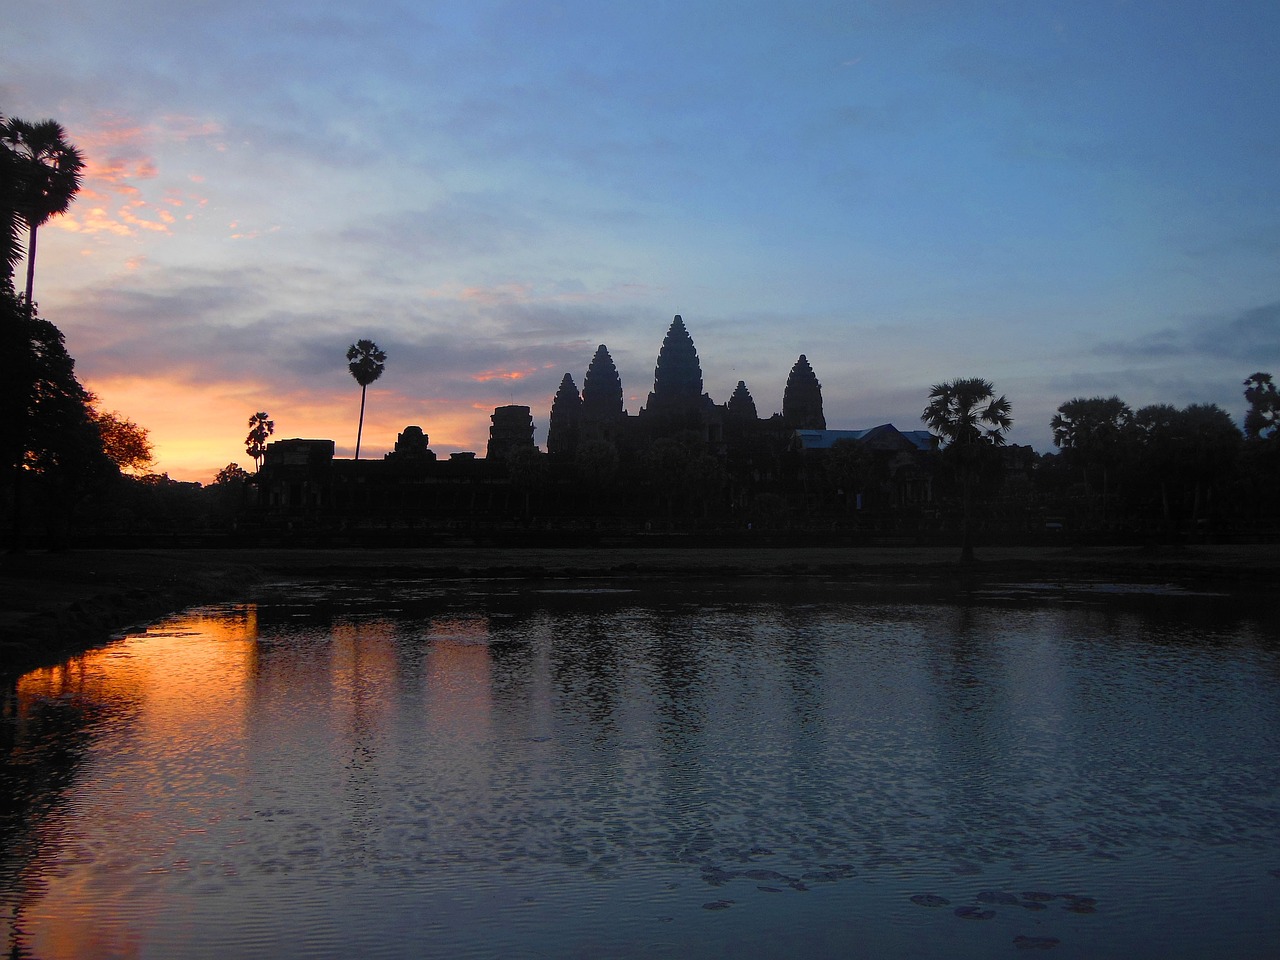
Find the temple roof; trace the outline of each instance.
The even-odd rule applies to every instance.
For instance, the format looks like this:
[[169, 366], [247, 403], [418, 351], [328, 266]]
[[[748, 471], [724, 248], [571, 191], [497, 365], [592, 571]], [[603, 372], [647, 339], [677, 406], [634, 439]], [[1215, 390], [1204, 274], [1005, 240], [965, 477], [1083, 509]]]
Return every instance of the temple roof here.
[[896, 448], [929, 451], [934, 449], [934, 439], [927, 430], [900, 431], [891, 424], [883, 424], [871, 428], [859, 430], [820, 430], [800, 429], [795, 431], [796, 442], [804, 451], [827, 450], [840, 440], [851, 440], [860, 441], [884, 449]]

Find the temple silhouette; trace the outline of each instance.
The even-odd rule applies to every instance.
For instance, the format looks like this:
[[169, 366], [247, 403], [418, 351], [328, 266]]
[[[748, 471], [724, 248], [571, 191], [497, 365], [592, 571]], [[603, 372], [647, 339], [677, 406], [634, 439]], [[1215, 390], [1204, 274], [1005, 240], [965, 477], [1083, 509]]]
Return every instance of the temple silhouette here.
[[627, 412], [621, 378], [605, 344], [598, 346], [579, 385], [566, 371], [550, 403], [545, 452], [536, 446], [534, 418], [528, 406], [508, 405], [494, 409], [485, 457], [463, 452], [438, 459], [420, 425], [406, 426], [382, 460], [335, 459], [333, 440], [287, 439], [270, 443], [256, 481], [259, 512], [265, 516], [332, 526], [366, 525], [447, 527], [518, 523], [565, 527], [580, 523], [631, 528], [796, 526], [808, 523], [885, 523], [928, 513], [937, 458], [934, 438], [925, 430], [900, 431], [890, 423], [860, 430], [827, 428], [820, 381], [807, 356], [799, 355], [788, 375], [779, 412], [762, 418], [747, 384], [740, 379], [726, 403], [716, 403], [705, 391], [697, 349], [679, 314], [667, 330], [656, 359], [652, 389], [639, 412]]

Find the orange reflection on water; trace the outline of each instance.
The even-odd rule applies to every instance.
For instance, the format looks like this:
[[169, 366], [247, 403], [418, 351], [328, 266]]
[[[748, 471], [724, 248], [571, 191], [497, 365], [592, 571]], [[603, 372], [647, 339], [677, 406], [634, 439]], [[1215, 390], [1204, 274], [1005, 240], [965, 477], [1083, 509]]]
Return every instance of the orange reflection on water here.
[[[216, 733], [229, 722], [234, 732], [239, 730], [239, 712], [226, 709], [226, 695], [241, 687], [252, 668], [252, 638], [256, 632], [256, 609], [250, 604], [212, 615], [194, 613], [71, 658], [61, 664], [34, 670], [17, 679], [15, 713], [19, 725], [30, 719], [33, 710], [57, 701], [84, 710], [129, 704], [135, 709], [148, 706], [147, 717], [157, 737], [172, 737], [182, 728], [198, 724], [201, 731]], [[245, 656], [227, 658], [223, 644], [240, 645]], [[215, 711], [209, 708], [214, 700], [220, 705]]]
[[399, 660], [393, 624], [387, 619], [337, 623], [331, 631], [332, 647], [329, 682], [334, 699], [334, 723], [339, 729], [354, 764], [361, 766], [376, 760], [376, 743], [395, 707], [394, 692], [399, 674]]
[[491, 657], [489, 647], [490, 629], [487, 617], [472, 619], [436, 619], [431, 622], [428, 634], [430, 641], [426, 657], [428, 696], [426, 708], [428, 721], [433, 730], [464, 739], [481, 739], [488, 736], [492, 712]]
[[[138, 895], [156, 876], [192, 869], [182, 850], [183, 838], [201, 833], [226, 808], [243, 764], [244, 692], [255, 665], [256, 608], [250, 605], [204, 614], [195, 612], [19, 678], [13, 692], [14, 732], [9, 760], [23, 781], [18, 796], [26, 805], [23, 834], [6, 853], [19, 852], [19, 859], [2, 864], [14, 883], [0, 921], [0, 945], [17, 955], [46, 958], [127, 957], [139, 954], [139, 933], [129, 922]], [[182, 917], [185, 897], [170, 890], [164, 914]], [[206, 775], [210, 758], [216, 756], [223, 775], [213, 780]]]

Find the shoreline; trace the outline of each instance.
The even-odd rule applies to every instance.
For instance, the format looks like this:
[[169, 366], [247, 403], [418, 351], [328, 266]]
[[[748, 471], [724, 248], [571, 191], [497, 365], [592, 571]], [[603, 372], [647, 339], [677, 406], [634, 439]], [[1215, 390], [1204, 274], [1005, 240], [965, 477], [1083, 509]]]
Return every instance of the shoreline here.
[[796, 579], [850, 577], [864, 583], [927, 582], [961, 588], [1039, 580], [1066, 583], [1096, 581], [1162, 584], [1266, 597], [1280, 581], [1280, 548], [1272, 544], [1119, 547], [981, 547], [974, 562], [962, 564], [956, 547], [742, 547], [506, 548], [473, 546], [406, 548], [85, 549], [54, 553], [35, 551], [0, 556], [0, 675], [13, 676], [104, 642], [125, 628], [140, 627], [189, 606], [232, 598], [270, 580], [381, 577], [404, 579], [717, 579], [764, 577]]

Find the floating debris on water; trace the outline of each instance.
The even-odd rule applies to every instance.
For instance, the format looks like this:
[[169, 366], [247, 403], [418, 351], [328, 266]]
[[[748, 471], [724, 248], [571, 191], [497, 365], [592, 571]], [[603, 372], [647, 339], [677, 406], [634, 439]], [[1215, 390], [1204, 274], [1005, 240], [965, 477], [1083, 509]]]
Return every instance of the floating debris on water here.
[[765, 880], [786, 881], [792, 879], [782, 874], [777, 871], [765, 869], [755, 869], [746, 871], [740, 875], [746, 878], [760, 881]]
[[712, 901], [702, 904], [704, 910], [722, 910], [730, 908], [735, 902], [734, 900], [722, 899], [720, 900]]
[[917, 894], [910, 898], [912, 902], [918, 905], [929, 907], [937, 907], [950, 905], [951, 901], [944, 897], [932, 894]]
[[1091, 914], [1096, 912], [1096, 906], [1098, 901], [1093, 897], [1070, 894], [1061, 894], [1061, 898], [1067, 901], [1065, 908], [1068, 911], [1080, 914]]
[[1006, 905], [1019, 905], [1019, 898], [1014, 894], [1001, 891], [982, 891], [975, 897], [979, 902], [986, 903]]
[[982, 908], [975, 906], [962, 906], [955, 909], [954, 914], [962, 919], [979, 920], [988, 920], [996, 917], [996, 911]]
[[709, 884], [716, 886], [722, 885], [734, 879], [738, 874], [716, 866], [704, 866], [702, 869], [702, 879]]

